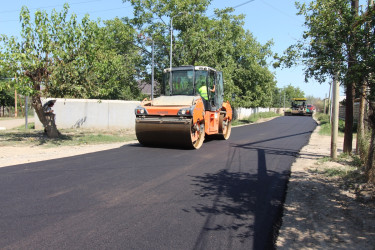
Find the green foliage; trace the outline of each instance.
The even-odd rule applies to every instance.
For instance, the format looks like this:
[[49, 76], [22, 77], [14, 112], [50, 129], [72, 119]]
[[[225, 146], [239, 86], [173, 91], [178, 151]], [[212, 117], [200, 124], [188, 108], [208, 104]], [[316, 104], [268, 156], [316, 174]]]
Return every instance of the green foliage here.
[[321, 113], [317, 113], [315, 116], [316, 119], [322, 124], [329, 123], [329, 115], [327, 114]]
[[0, 62], [3, 71], [15, 76], [17, 80], [11, 83], [22, 94], [32, 96], [40, 96], [115, 99], [132, 99], [138, 97], [140, 93], [136, 85], [134, 70], [134, 64], [138, 64], [141, 59], [138, 53], [138, 49], [132, 43], [135, 36], [135, 30], [129, 25], [118, 19], [105, 22], [104, 27], [100, 27], [100, 22], [91, 21], [87, 15], [79, 21], [75, 14], [68, 16], [69, 5], [65, 4], [61, 12], [52, 11], [50, 15], [43, 11], [36, 11], [34, 20], [31, 20], [30, 12], [26, 7], [22, 8], [20, 16], [22, 28], [20, 42], [14, 37], [1, 36], [3, 48]]
[[[320, 123], [321, 128], [320, 129], [319, 134], [322, 135], [331, 135], [331, 132], [332, 128], [330, 122], [330, 116], [326, 114], [322, 113], [317, 113], [315, 117]], [[339, 132], [339, 136], [344, 136], [345, 128], [345, 121], [341, 120], [339, 120], [339, 126], [338, 130]]]
[[308, 29], [304, 32], [303, 39], [296, 44], [290, 46], [285, 52], [284, 56], [278, 56], [274, 57], [279, 60], [274, 66], [282, 66], [289, 67], [302, 62], [305, 66], [305, 79], [314, 78], [320, 82], [325, 82], [327, 78], [332, 78], [337, 72], [342, 80], [347, 72], [347, 61], [349, 54], [350, 43], [348, 45], [348, 36], [352, 28], [353, 20], [349, 1], [343, 0], [315, 0], [308, 3], [296, 3], [298, 14], [305, 17], [305, 25]]
[[10, 90], [2, 89], [4, 90], [0, 90], [0, 106], [10, 106], [14, 105], [15, 101], [14, 96], [14, 92]]
[[251, 33], [243, 28], [244, 20], [243, 14], [238, 16], [231, 14], [234, 9], [215, 10], [215, 17], [208, 17], [204, 14], [211, 1], [201, 1], [191, 0], [183, 1], [149, 0], [145, 1], [137, 0], [123, 0], [131, 3], [134, 8], [134, 19], [131, 20], [143, 34], [155, 40], [155, 57], [157, 62], [156, 73], [156, 78], [160, 83], [162, 68], [169, 67], [170, 37], [169, 27], [171, 18], [173, 18], [174, 37], [173, 46], [173, 66], [188, 65], [207, 65], [223, 71], [224, 75], [225, 100], [232, 100], [232, 94], [237, 95], [231, 105], [245, 107], [270, 106], [272, 97], [269, 93], [273, 91], [276, 85], [273, 74], [267, 68], [267, 58], [272, 55], [270, 48], [273, 42], [262, 45], [255, 40]]
[[293, 87], [290, 83], [289, 85], [285, 87], [282, 89], [275, 89], [273, 93], [274, 98], [273, 99], [273, 107], [283, 107], [284, 105], [284, 96], [285, 98], [285, 107], [287, 108], [291, 106], [291, 102], [292, 98], [301, 98], [305, 97], [305, 95], [303, 91], [298, 87]]

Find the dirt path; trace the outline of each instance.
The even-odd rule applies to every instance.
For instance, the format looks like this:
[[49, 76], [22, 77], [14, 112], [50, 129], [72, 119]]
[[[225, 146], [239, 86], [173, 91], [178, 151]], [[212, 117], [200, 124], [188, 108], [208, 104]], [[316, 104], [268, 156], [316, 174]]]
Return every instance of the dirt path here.
[[[12, 118], [8, 119], [0, 119], [0, 130], [11, 129], [25, 125], [25, 118]], [[35, 122], [34, 117], [29, 117], [28, 119], [28, 123]]]
[[107, 150], [111, 149], [118, 148], [124, 145], [134, 143], [139, 143], [136, 141], [129, 141], [131, 142], [93, 145], [77, 146], [65, 146], [49, 148], [44, 148], [40, 146], [24, 146], [26, 147], [19, 146], [15, 147], [13, 146], [9, 146], [1, 147], [0, 154], [0, 167], [10, 166], [15, 165], [48, 160], [67, 157], [84, 154]]
[[[282, 224], [277, 242], [277, 249], [375, 249], [375, 208], [373, 200], [365, 203], [357, 199], [356, 194], [352, 191], [345, 191], [340, 184], [339, 178], [329, 177], [318, 173], [326, 169], [345, 169], [345, 166], [339, 163], [327, 161], [327, 162], [318, 161], [318, 159], [325, 157], [329, 157], [331, 140], [329, 136], [322, 136], [318, 134], [319, 125], [312, 135], [308, 144], [301, 151], [300, 156], [292, 166], [292, 173], [289, 181], [286, 200], [284, 207], [284, 215], [282, 219]], [[342, 152], [343, 138], [339, 136], [338, 143], [339, 153]]]

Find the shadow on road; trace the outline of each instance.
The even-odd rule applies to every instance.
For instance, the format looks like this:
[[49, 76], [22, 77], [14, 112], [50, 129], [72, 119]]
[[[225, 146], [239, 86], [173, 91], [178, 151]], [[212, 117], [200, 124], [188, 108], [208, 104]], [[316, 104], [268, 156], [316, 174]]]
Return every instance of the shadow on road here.
[[[285, 200], [287, 184], [289, 179], [291, 164], [299, 154], [299, 150], [308, 140], [315, 127], [306, 128], [299, 133], [274, 137], [247, 143], [231, 143], [227, 163], [224, 169], [216, 173], [207, 173], [201, 176], [192, 176], [193, 185], [195, 189], [195, 194], [205, 200], [192, 208], [200, 215], [207, 217], [193, 249], [203, 249], [210, 248], [214, 235], [218, 238], [223, 237], [229, 239], [229, 245], [223, 247], [228, 249], [237, 247], [255, 249], [275, 249], [275, 243], [281, 223], [283, 204]], [[279, 141], [287, 139], [288, 148], [282, 148], [284, 144]], [[310, 158], [316, 157], [316, 155], [303, 154], [303, 157]], [[294, 139], [298, 142], [293, 144]]]
[[[195, 211], [202, 216], [206, 216], [206, 220], [193, 249], [205, 249], [211, 233], [217, 231], [226, 231], [226, 235], [230, 237], [232, 241], [238, 241], [242, 244], [251, 241], [253, 249], [274, 249], [275, 233], [278, 229], [282, 211], [281, 211], [285, 196], [286, 183], [290, 173], [287, 171], [281, 173], [273, 171], [267, 170], [266, 159], [265, 154], [271, 152], [261, 148], [251, 147], [247, 150], [257, 150], [258, 160], [258, 166], [257, 173], [253, 174], [242, 172], [232, 172], [228, 168], [213, 174], [208, 173], [202, 176], [193, 176], [193, 185], [197, 188], [196, 195], [213, 201], [210, 205], [200, 204], [194, 207]], [[234, 148], [233, 154], [239, 150]], [[282, 152], [282, 150], [274, 150], [274, 152]], [[292, 155], [296, 155], [293, 151]]]

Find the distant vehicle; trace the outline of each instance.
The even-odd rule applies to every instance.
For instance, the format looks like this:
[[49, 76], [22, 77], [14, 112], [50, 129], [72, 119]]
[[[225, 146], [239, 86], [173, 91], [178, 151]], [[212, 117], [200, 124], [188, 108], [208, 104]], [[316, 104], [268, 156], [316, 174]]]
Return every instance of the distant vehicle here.
[[308, 103], [306, 112], [310, 113], [314, 113], [316, 109], [314, 105], [310, 104], [309, 105]]
[[[307, 116], [312, 116], [313, 112], [308, 109], [307, 108], [306, 103], [307, 99], [305, 98], [292, 98], [291, 106], [291, 110], [289, 111], [285, 111], [284, 114], [286, 116], [300, 115]], [[315, 110], [315, 107], [314, 108]]]

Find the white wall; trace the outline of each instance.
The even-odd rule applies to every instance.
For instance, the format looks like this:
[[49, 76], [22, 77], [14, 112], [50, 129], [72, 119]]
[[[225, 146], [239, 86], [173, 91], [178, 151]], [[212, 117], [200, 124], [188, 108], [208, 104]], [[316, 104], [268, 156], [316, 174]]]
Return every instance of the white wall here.
[[[83, 99], [67, 99], [57, 98], [55, 104], [52, 109], [56, 115], [56, 124], [58, 128], [84, 128], [107, 129], [129, 129], [134, 130], [135, 122], [135, 116], [134, 109], [141, 103], [137, 101], [101, 100]], [[279, 113], [284, 111], [280, 109], [268, 108], [238, 108], [234, 110], [234, 119], [245, 119], [252, 115], [252, 114], [264, 112], [272, 112]], [[43, 129], [42, 125], [35, 113], [35, 129]], [[41, 101], [44, 103], [52, 99], [45, 99]]]
[[268, 112], [273, 112], [282, 114], [285, 111], [281, 108], [263, 108], [260, 107], [256, 108], [236, 108], [234, 112], [234, 119], [242, 120], [246, 119], [252, 115], [257, 113]]
[[[134, 129], [135, 123], [135, 118], [134, 109], [141, 103], [137, 101], [101, 100], [75, 99], [63, 99], [57, 98], [55, 104], [52, 109], [56, 115], [56, 124], [58, 128], [84, 128], [107, 129]], [[42, 125], [38, 119], [35, 119], [35, 125], [36, 129], [42, 129]], [[41, 101], [44, 103], [51, 99], [46, 99]]]

